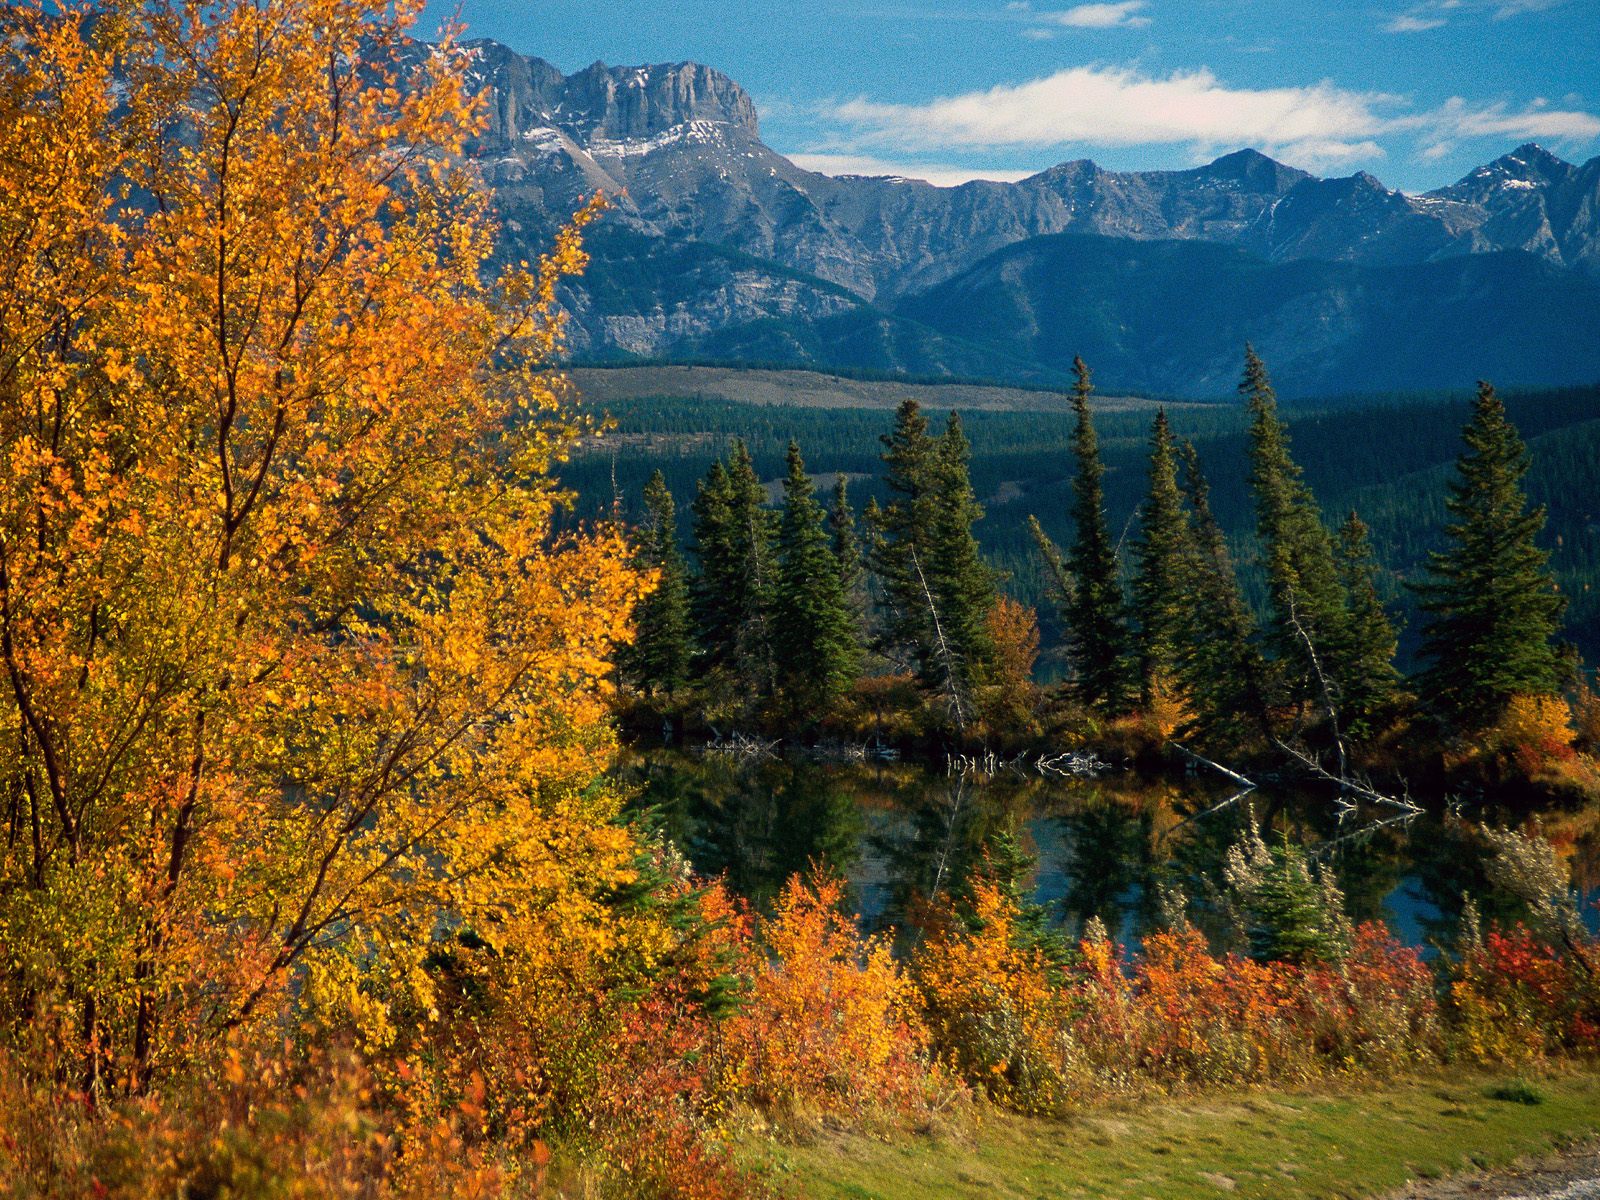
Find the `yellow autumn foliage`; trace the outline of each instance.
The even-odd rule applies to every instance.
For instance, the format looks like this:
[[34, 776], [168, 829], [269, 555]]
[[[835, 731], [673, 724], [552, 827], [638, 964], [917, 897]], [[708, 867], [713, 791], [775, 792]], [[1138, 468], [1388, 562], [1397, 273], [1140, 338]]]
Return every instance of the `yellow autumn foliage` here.
[[554, 534], [560, 494], [549, 473], [577, 432], [564, 382], [548, 369], [562, 337], [555, 287], [585, 263], [577, 232], [599, 209], [591, 204], [535, 267], [491, 263], [493, 224], [484, 194], [457, 154], [479, 120], [466, 89], [470, 55], [449, 40], [420, 54], [405, 40], [418, 0], [165, 0], [149, 5], [25, 4], [0, 12], [0, 278], [0, 728], [6, 837], [0, 840], [0, 1035], [58, 1057], [90, 1092], [153, 1078], [220, 1034], [270, 1024], [293, 984], [380, 1044], [393, 1040], [388, 1005], [430, 1005], [426, 955], [464, 930], [526, 977], [609, 952], [647, 953], [660, 932], [616, 918], [607, 897], [634, 877], [637, 849], [598, 778], [615, 748], [605, 714], [608, 662], [645, 587], [617, 530]]

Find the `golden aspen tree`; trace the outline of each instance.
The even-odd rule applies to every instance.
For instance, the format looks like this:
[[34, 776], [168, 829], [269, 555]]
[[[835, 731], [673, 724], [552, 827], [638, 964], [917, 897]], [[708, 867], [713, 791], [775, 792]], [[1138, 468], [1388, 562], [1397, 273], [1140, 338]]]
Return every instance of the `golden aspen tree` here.
[[431, 943], [462, 929], [537, 961], [613, 939], [604, 896], [631, 877], [636, 850], [598, 779], [614, 747], [603, 709], [610, 658], [646, 585], [615, 530], [555, 537], [551, 516], [563, 497], [549, 474], [576, 432], [563, 382], [548, 370], [561, 338], [557, 281], [585, 265], [577, 230], [599, 210], [587, 207], [536, 267], [496, 268], [489, 204], [458, 152], [476, 125], [466, 48], [408, 42], [417, 0], [161, 0], [100, 6], [25, 4], [0, 14], [0, 739], [0, 1035], [33, 1035], [74, 1056], [90, 1089], [144, 1082], [198, 1041], [269, 1017], [296, 983], [345, 999], [381, 1039], [384, 1013], [362, 1002], [362, 973], [392, 977], [427, 1004], [421, 961]]

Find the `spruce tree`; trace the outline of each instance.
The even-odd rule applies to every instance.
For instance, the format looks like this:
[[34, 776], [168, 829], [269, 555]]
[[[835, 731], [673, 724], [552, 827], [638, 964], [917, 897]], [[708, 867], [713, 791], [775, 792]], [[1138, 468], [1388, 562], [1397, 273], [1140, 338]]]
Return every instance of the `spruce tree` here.
[[927, 420], [914, 398], [907, 398], [897, 409], [893, 433], [883, 436], [884, 483], [890, 496], [883, 508], [870, 504], [867, 519], [871, 540], [869, 559], [881, 591], [881, 650], [890, 658], [909, 663], [926, 682], [933, 682], [938, 670], [931, 658], [935, 635], [923, 582], [926, 572], [917, 570], [928, 554], [932, 542], [936, 440], [929, 435]]
[[1244, 602], [1223, 533], [1210, 506], [1209, 487], [1193, 444], [1185, 441], [1180, 450], [1184, 493], [1193, 515], [1193, 554], [1191, 559], [1186, 631], [1179, 663], [1181, 680], [1197, 712], [1193, 730], [1208, 741], [1238, 742], [1252, 731], [1265, 730], [1267, 716], [1263, 682], [1263, 664], [1254, 643], [1254, 620]]
[[637, 564], [659, 574], [656, 589], [640, 603], [635, 614], [636, 636], [623, 661], [633, 682], [651, 697], [671, 697], [688, 682], [691, 655], [689, 595], [686, 567], [678, 545], [674, 500], [661, 471], [656, 470], [644, 489], [645, 518], [640, 527]]
[[866, 593], [862, 543], [857, 533], [854, 511], [849, 501], [846, 477], [841, 473], [836, 478], [829, 515], [829, 528], [832, 550], [838, 568], [841, 588], [858, 629], [864, 628]]
[[860, 659], [856, 622], [849, 606], [822, 507], [817, 501], [798, 446], [792, 440], [788, 448], [783, 510], [779, 526], [773, 640], [778, 659], [783, 665], [782, 689], [792, 713], [815, 718], [824, 715], [855, 681]]
[[989, 660], [988, 613], [994, 602], [995, 577], [983, 562], [971, 527], [984, 515], [973, 494], [969, 474], [970, 449], [956, 413], [940, 437], [929, 435], [927, 421], [914, 400], [908, 399], [898, 408], [894, 433], [884, 437], [885, 482], [891, 498], [883, 509], [868, 508], [872, 541], [870, 558], [881, 589], [882, 648], [888, 656], [910, 663], [924, 685], [941, 691], [950, 699], [958, 726], [963, 725], [970, 710], [970, 692]]
[[1338, 530], [1336, 557], [1341, 585], [1345, 592], [1348, 617], [1349, 669], [1345, 682], [1344, 704], [1353, 731], [1359, 734], [1366, 719], [1394, 695], [1399, 676], [1393, 662], [1398, 642], [1395, 627], [1388, 616], [1377, 587], [1378, 565], [1370, 544], [1369, 529], [1353, 509]]
[[1075, 583], [1073, 599], [1066, 613], [1069, 651], [1075, 669], [1079, 694], [1088, 705], [1110, 712], [1121, 708], [1128, 699], [1128, 641], [1117, 551], [1106, 523], [1103, 492], [1104, 470], [1089, 404], [1092, 389], [1091, 373], [1081, 358], [1074, 358], [1075, 384], [1072, 403], [1076, 421], [1071, 440], [1076, 463], [1072, 511], [1076, 533], [1066, 561]]
[[731, 486], [724, 461], [717, 459], [698, 483], [693, 503], [692, 550], [699, 568], [691, 583], [691, 604], [697, 639], [708, 667], [727, 666], [734, 661], [738, 626], [731, 537]]
[[766, 507], [767, 497], [744, 441], [735, 439], [729, 459], [733, 543], [739, 572], [739, 676], [747, 691], [758, 696], [771, 696], [775, 689], [775, 663], [772, 640], [771, 613], [776, 579], [772, 550], [775, 528], [775, 514]]
[[1545, 523], [1544, 508], [1529, 509], [1521, 482], [1529, 467], [1528, 453], [1491, 385], [1480, 382], [1471, 421], [1463, 430], [1464, 447], [1446, 505], [1453, 520], [1446, 526], [1447, 548], [1430, 556], [1429, 579], [1415, 586], [1426, 614], [1421, 655], [1427, 665], [1418, 678], [1418, 691], [1446, 720], [1462, 730], [1482, 727], [1498, 718], [1510, 698], [1519, 694], [1546, 695], [1559, 691], [1562, 670], [1555, 642], [1564, 605], [1547, 568], [1548, 555], [1535, 542]]
[[983, 562], [973, 527], [984, 516], [974, 494], [969, 475], [970, 448], [958, 414], [951, 411], [944, 434], [939, 439], [934, 467], [934, 496], [932, 538], [925, 566], [939, 604], [943, 636], [952, 644], [963, 683], [970, 689], [981, 681], [992, 656], [989, 616], [995, 604], [997, 580], [994, 571]]
[[1136, 572], [1132, 588], [1142, 700], [1149, 703], [1158, 684], [1170, 686], [1176, 682], [1189, 624], [1189, 610], [1194, 601], [1191, 586], [1196, 547], [1178, 483], [1176, 456], [1169, 423], [1163, 408], [1159, 410], [1152, 426], [1148, 492], [1140, 510], [1140, 533], [1135, 546]]
[[1287, 702], [1341, 705], [1347, 700], [1354, 669], [1345, 594], [1339, 580], [1331, 539], [1315, 501], [1290, 453], [1287, 426], [1279, 415], [1275, 395], [1264, 364], [1249, 346], [1240, 390], [1252, 419], [1250, 434], [1250, 478], [1256, 501], [1258, 534], [1262, 548], [1271, 612], [1270, 640], [1281, 666]]
[[764, 506], [766, 497], [744, 442], [735, 440], [726, 465], [714, 463], [697, 494], [695, 536], [701, 568], [695, 589], [696, 613], [708, 665], [723, 671], [746, 703], [772, 695], [775, 669], [771, 639], [770, 615], [775, 581], [771, 547], [773, 515]]

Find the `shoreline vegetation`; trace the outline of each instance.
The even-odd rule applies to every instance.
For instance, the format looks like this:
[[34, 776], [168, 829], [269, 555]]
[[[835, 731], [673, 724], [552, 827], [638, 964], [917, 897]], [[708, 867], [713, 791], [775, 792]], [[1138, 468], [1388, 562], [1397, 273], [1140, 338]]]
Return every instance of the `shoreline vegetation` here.
[[1341, 796], [1493, 790], [1532, 805], [1600, 802], [1600, 697], [1591, 671], [1561, 636], [1562, 597], [1538, 542], [1545, 520], [1520, 489], [1531, 460], [1492, 386], [1481, 383], [1447, 500], [1446, 543], [1410, 588], [1420, 604], [1421, 645], [1412, 671], [1397, 668], [1398, 627], [1380, 593], [1380, 569], [1357, 511], [1332, 528], [1300, 476], [1263, 362], [1247, 349], [1241, 396], [1251, 417], [1249, 479], [1258, 525], [1247, 555], [1263, 569], [1265, 595], [1255, 607], [1209, 503], [1210, 486], [1194, 445], [1176, 440], [1162, 410], [1150, 426], [1147, 496], [1119, 538], [1107, 527], [1089, 367], [1077, 361], [1071, 544], [1063, 550], [1030, 518], [1041, 569], [1052, 582], [1068, 677], [1039, 686], [1040, 616], [1005, 592], [1005, 578], [982, 559], [974, 529], [983, 518], [968, 476], [968, 447], [957, 412], [937, 435], [914, 397], [903, 400], [881, 445], [886, 502], [855, 510], [843, 475], [822, 505], [794, 441], [776, 510], [742, 440], [699, 481], [685, 541], [673, 496], [659, 470], [645, 488], [634, 563], [660, 580], [641, 608], [636, 642], [622, 656], [618, 718], [634, 740], [702, 740], [723, 751], [760, 752], [780, 744], [861, 757], [885, 753], [931, 761], [1082, 755], [1168, 772], [1203, 763], [1224, 773], [1264, 771], [1334, 785]]
[[[581, 232], [606, 206], [596, 196], [535, 265], [498, 261], [491, 204], [460, 153], [484, 118], [471, 45], [411, 41], [419, 0], [157, 0], [139, 5], [21, 4], [0, 14], [0, 701], [0, 1193], [20, 1199], [524, 1197], [721, 1200], [783, 1193], [746, 1150], [827, 1126], [912, 1145], [930, 1129], [968, 1145], [1037, 1117], [1092, 1124], [1139, 1105], [1227, 1109], [1272, 1093], [1351, 1089], [1443, 1071], [1526, 1075], [1501, 1090], [1553, 1127], [1591, 1094], [1600, 1045], [1600, 959], [1561, 844], [1537, 827], [1467, 827], [1488, 876], [1433, 957], [1348, 914], [1337, 872], [1254, 825], [1221, 848], [1215, 895], [1162, 894], [1160, 926], [1124, 947], [1095, 919], [1071, 937], [1027, 896], [1028, 855], [1007, 845], [915, 897], [895, 934], [867, 934], [826, 867], [794, 874], [767, 905], [695, 873], [681, 848], [627, 813], [617, 713], [642, 710], [734, 728], [838, 728], [970, 748], [1108, 738], [1159, 748], [1179, 735], [1213, 758], [1281, 753], [1348, 796], [1423, 737], [1445, 763], [1576, 797], [1591, 795], [1595, 705], [1557, 641], [1559, 608], [1519, 483], [1525, 455], [1491, 388], [1481, 389], [1451, 503], [1451, 539], [1427, 583], [1423, 673], [1402, 681], [1359, 517], [1329, 529], [1291, 459], [1263, 363], [1245, 358], [1267, 599], [1261, 621], [1243, 599], [1193, 454], [1153, 428], [1151, 487], [1130, 584], [1104, 516], [1088, 367], [1076, 369], [1072, 544], [1038, 543], [1058, 582], [1074, 671], [1050, 696], [1032, 685], [1038, 626], [978, 553], [965, 432], [904, 406], [883, 448], [892, 499], [855, 515], [844, 487], [819, 500], [795, 446], [777, 513], [740, 448], [710, 473], [694, 505], [696, 574], [680, 558], [670, 495], [656, 487], [640, 529], [609, 521], [562, 532], [559, 470], [586, 427], [559, 372], [562, 279], [584, 268]], [[1370, 1128], [1376, 1116], [1337, 1098], [1310, 1107]]]

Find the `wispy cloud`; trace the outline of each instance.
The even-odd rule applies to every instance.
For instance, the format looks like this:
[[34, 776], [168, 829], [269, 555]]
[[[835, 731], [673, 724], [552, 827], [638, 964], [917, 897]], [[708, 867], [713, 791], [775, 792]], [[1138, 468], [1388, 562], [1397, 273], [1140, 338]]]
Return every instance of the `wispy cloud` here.
[[1042, 12], [1035, 14], [1036, 19], [1069, 28], [1096, 29], [1143, 27], [1150, 25], [1152, 19], [1139, 13], [1148, 6], [1145, 0], [1124, 0], [1113, 3], [1085, 3], [1057, 12]]
[[1600, 116], [1583, 111], [1554, 109], [1540, 101], [1515, 112], [1503, 103], [1474, 106], [1459, 98], [1454, 98], [1422, 117], [1417, 127], [1428, 142], [1421, 151], [1421, 158], [1432, 161], [1447, 156], [1462, 142], [1486, 138], [1523, 141], [1538, 140], [1572, 144], [1589, 143], [1600, 137]]
[[1489, 16], [1498, 22], [1524, 15], [1548, 11], [1566, 5], [1571, 0], [1421, 0], [1383, 24], [1384, 31], [1392, 33], [1408, 33], [1424, 31], [1442, 27], [1458, 16]]
[[1569, 0], [1501, 0], [1495, 6], [1495, 20], [1505, 20], [1522, 14], [1547, 11], [1565, 5]]
[[951, 164], [908, 161], [893, 161], [869, 155], [811, 153], [791, 155], [791, 161], [807, 170], [829, 175], [853, 175], [884, 176], [923, 180], [936, 186], [947, 187], [977, 180], [1014, 182], [1035, 173], [1031, 171], [963, 167]]
[[1129, 67], [1086, 66], [1067, 69], [1034, 81], [949, 96], [918, 104], [884, 103], [864, 98], [833, 105], [827, 115], [841, 130], [827, 150], [837, 153], [879, 155], [889, 159], [929, 154], [951, 156], [1022, 147], [1187, 145], [1196, 157], [1247, 144], [1316, 170], [1385, 157], [1385, 139], [1414, 139], [1420, 147], [1447, 147], [1476, 138], [1542, 139], [1576, 144], [1600, 138], [1600, 117], [1588, 112], [1537, 104], [1515, 111], [1505, 104], [1474, 104], [1457, 97], [1436, 108], [1417, 112], [1403, 97], [1342, 89], [1332, 84], [1258, 89], [1229, 86], [1207, 68], [1152, 77]]
[[1410, 14], [1402, 14], [1396, 16], [1384, 25], [1384, 31], [1392, 33], [1405, 33], [1426, 31], [1439, 28], [1447, 24], [1446, 18], [1439, 16], [1421, 16]]

